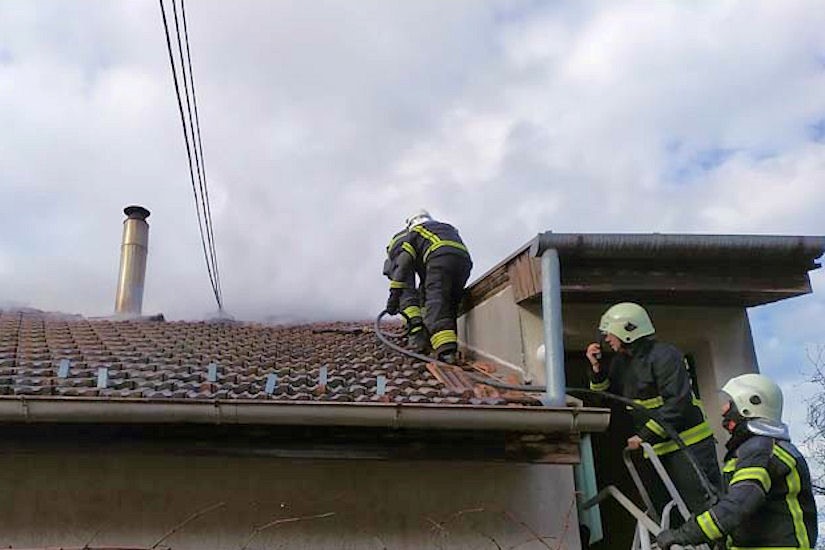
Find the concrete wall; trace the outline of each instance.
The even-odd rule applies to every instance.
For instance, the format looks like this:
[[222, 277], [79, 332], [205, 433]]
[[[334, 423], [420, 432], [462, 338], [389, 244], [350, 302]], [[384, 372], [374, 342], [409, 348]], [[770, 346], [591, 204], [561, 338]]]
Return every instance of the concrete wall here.
[[[174, 550], [240, 549], [254, 527], [278, 519], [334, 512], [335, 516], [281, 525], [261, 533], [247, 546], [251, 549], [300, 548], [334, 549], [495, 548], [493, 541], [507, 549], [534, 538], [521, 520], [537, 533], [564, 538], [546, 540], [556, 548], [580, 549], [573, 493], [572, 466], [556, 465], [496, 464], [445, 462], [408, 462], [293, 460], [252, 457], [182, 456], [122, 450], [109, 452], [73, 451], [0, 455], [0, 547], [82, 546], [129, 545], [149, 547], [192, 513], [223, 501], [225, 506], [193, 521], [163, 543]], [[547, 547], [535, 540], [517, 547], [522, 550]]]
[[[731, 376], [758, 370], [748, 317], [744, 308], [730, 307], [693, 307], [660, 305], [648, 308], [657, 330], [657, 338], [671, 342], [687, 353], [692, 353], [696, 360], [699, 389], [719, 441], [727, 441], [727, 436], [715, 420], [719, 409], [718, 390]], [[514, 303], [512, 291], [508, 287], [469, 312], [459, 320], [459, 336], [469, 344], [483, 350], [494, 349], [493, 354], [522, 367], [526, 377], [538, 384], [544, 384], [544, 367], [536, 358], [536, 350], [543, 340], [540, 298], [518, 305]], [[583, 350], [589, 342], [594, 341], [600, 316], [611, 304], [579, 304], [563, 303], [564, 343], [566, 351]]]

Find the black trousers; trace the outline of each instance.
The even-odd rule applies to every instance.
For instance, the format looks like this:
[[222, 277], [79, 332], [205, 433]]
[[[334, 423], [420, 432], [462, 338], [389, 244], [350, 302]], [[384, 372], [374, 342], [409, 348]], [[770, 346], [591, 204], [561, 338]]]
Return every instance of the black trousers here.
[[[710, 504], [709, 497], [704, 490], [697, 474], [683, 451], [679, 450], [659, 457], [662, 463], [689, 510], [693, 514], [698, 514], [707, 510]], [[716, 453], [714, 438], [708, 438], [687, 447], [712, 486], [718, 491], [721, 486], [721, 478]], [[665, 505], [670, 501], [670, 497], [656, 472], [651, 466], [645, 470], [642, 478], [645, 482], [653, 504], [660, 516]], [[677, 526], [683, 523], [681, 516], [674, 508], [674, 512], [671, 516], [671, 526]]]
[[424, 281], [425, 309], [424, 321], [430, 336], [432, 347], [440, 354], [457, 350], [456, 318], [458, 307], [462, 299], [465, 285], [469, 277], [473, 265], [468, 255], [461, 253], [443, 253], [437, 256], [429, 258], [426, 264], [426, 273]]

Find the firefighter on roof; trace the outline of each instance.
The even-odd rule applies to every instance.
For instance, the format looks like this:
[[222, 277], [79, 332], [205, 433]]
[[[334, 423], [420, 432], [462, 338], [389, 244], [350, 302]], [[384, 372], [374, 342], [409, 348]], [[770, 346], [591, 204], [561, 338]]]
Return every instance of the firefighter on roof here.
[[[586, 356], [590, 362], [590, 389], [596, 391], [607, 391], [630, 398], [676, 430], [713, 486], [719, 486], [721, 482], [712, 430], [706, 421], [702, 405], [693, 392], [686, 362], [682, 352], [673, 345], [655, 340], [655, 328], [646, 310], [636, 303], [619, 303], [609, 308], [601, 318], [599, 328], [602, 338], [615, 354], [609, 364], [602, 363], [600, 343], [591, 343], [586, 350]], [[697, 476], [684, 453], [669, 437], [660, 423], [636, 411], [631, 411], [634, 420], [635, 434], [626, 441], [629, 448], [637, 449], [643, 441], [651, 444], [691, 512], [699, 512], [707, 507], [708, 499]], [[646, 483], [659, 515], [670, 498], [658, 477], [646, 474]]]
[[[399, 239], [401, 243], [395, 256], [391, 258], [393, 269], [391, 280], [408, 286], [418, 274], [424, 298], [424, 320], [431, 344], [439, 359], [451, 363], [457, 362], [457, 350], [456, 317], [459, 304], [472, 267], [471, 257], [457, 230], [449, 224], [433, 220], [427, 211], [422, 210], [407, 218], [407, 235]], [[391, 289], [387, 311], [392, 313], [391, 309], [400, 310], [401, 289]]]
[[726, 445], [728, 450], [723, 471], [727, 492], [715, 505], [692, 518], [678, 529], [662, 531], [657, 538], [660, 548], [668, 550], [674, 545], [692, 545], [724, 540], [728, 549], [812, 549], [816, 547], [818, 532], [816, 510], [808, 465], [798, 450], [791, 442], [786, 425], [781, 422], [783, 400], [780, 388], [767, 377], [757, 374], [745, 374], [732, 379], [721, 389], [726, 398], [722, 407], [723, 427], [732, 435]]
[[406, 228], [393, 235], [387, 247], [387, 257], [385, 261], [383, 273], [389, 278], [390, 296], [388, 300], [386, 309], [389, 314], [394, 315], [401, 314], [405, 321], [408, 331], [408, 342], [417, 353], [427, 353], [429, 349], [429, 339], [425, 328], [420, 305], [421, 301], [418, 289], [416, 287], [415, 274], [414, 270], [399, 270], [396, 261], [405, 247], [412, 249], [408, 239], [408, 232]]

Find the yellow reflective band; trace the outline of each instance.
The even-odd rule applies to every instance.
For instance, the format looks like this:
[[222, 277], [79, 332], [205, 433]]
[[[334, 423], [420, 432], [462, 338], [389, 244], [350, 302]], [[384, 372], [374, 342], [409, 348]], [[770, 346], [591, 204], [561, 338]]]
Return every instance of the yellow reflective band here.
[[646, 428], [653, 432], [657, 435], [661, 437], [667, 437], [667, 434], [664, 428], [659, 423], [652, 419], [645, 424]]
[[[697, 443], [714, 435], [709, 425], [705, 422], [702, 422], [689, 429], [679, 433], [680, 437], [687, 446]], [[662, 455], [672, 453], [680, 448], [675, 441], [667, 441], [653, 445], [653, 449], [656, 455]]]
[[412, 334], [414, 334], [422, 331], [423, 329], [424, 328], [420, 325], [418, 325], [410, 329], [409, 333]]
[[654, 409], [660, 407], [664, 405], [664, 399], [660, 396], [656, 397], [642, 400], [643, 399], [634, 399], [634, 403], [638, 404], [647, 409]]
[[773, 450], [773, 454], [788, 467], [790, 471], [786, 478], [788, 493], [786, 497], [788, 508], [793, 520], [796, 537], [800, 548], [809, 548], [810, 544], [806, 527], [803, 520], [803, 516], [800, 504], [799, 505], [798, 495], [801, 489], [801, 479], [797, 468], [796, 459], [784, 449], [778, 445], [774, 445]]
[[401, 246], [402, 250], [406, 251], [407, 253], [411, 255], [413, 259], [415, 259], [417, 255], [414, 247], [408, 242], [404, 242]]
[[412, 230], [418, 233], [428, 240], [434, 243], [439, 242], [441, 239], [436, 235], [425, 228], [421, 225], [412, 228]]
[[427, 249], [424, 254], [423, 259], [426, 263], [427, 259], [432, 252], [440, 247], [447, 246], [457, 249], [469, 254], [467, 247], [463, 244], [455, 241], [448, 240], [444, 240], [425, 228], [421, 225], [412, 228], [412, 231], [417, 232], [432, 243]]
[[735, 471], [737, 463], [737, 458], [732, 458], [726, 462], [723, 468], [723, 473], [727, 473]]
[[601, 382], [590, 382], [590, 389], [593, 391], [605, 391], [609, 388], [611, 380], [607, 379]]
[[425, 228], [423, 224], [422, 225], [418, 225], [412, 228], [412, 230], [420, 234], [429, 240], [435, 242], [441, 239], [432, 232]]
[[403, 236], [403, 233], [400, 233], [393, 236], [386, 248], [388, 255], [392, 249], [397, 241]]
[[697, 523], [705, 535], [711, 540], [716, 540], [722, 538], [724, 535], [716, 523], [709, 510], [697, 516], [696, 519]]
[[747, 480], [754, 480], [760, 483], [765, 492], [768, 493], [771, 487], [771, 481], [770, 476], [765, 468], [759, 467], [748, 467], [736, 470], [729, 484], [730, 485]]
[[389, 288], [392, 289], [406, 289], [408, 284], [402, 281], [397, 281], [391, 280], [390, 283]]
[[421, 310], [419, 306], [409, 306], [404, 308], [402, 312], [405, 317], [409, 319], [416, 317], [421, 317]]
[[430, 339], [432, 347], [436, 349], [446, 344], [451, 343], [457, 342], [457, 336], [454, 330], [447, 330], [439, 331], [432, 335]]
[[424, 255], [424, 259], [425, 263], [430, 254], [437, 249], [446, 246], [452, 247], [462, 251], [469, 254], [468, 250], [465, 245], [461, 243], [453, 241], [445, 240], [440, 240], [430, 246], [427, 250]]

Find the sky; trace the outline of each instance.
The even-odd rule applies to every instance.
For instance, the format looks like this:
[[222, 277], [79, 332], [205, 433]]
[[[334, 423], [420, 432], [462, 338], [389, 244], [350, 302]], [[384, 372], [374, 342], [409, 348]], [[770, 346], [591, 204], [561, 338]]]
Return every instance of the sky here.
[[[476, 277], [541, 231], [824, 234], [825, 175], [825, 10], [819, 0], [679, 2], [397, 1], [332, 1], [224, 2], [200, 0], [186, 6], [223, 294], [228, 312], [240, 320], [368, 319], [383, 307], [387, 285], [381, 273], [385, 242], [420, 207], [457, 226], [473, 254]], [[159, 6], [155, 0], [95, 1], [3, 0], [0, 13], [0, 305], [107, 316], [113, 309], [124, 205], [140, 204], [152, 211], [144, 313], [164, 312], [168, 319], [202, 319], [216, 312], [202, 253]], [[811, 274], [815, 294], [749, 310], [761, 368], [797, 395], [806, 393], [806, 348], [825, 344], [825, 275]], [[796, 399], [792, 415], [805, 414]]]

